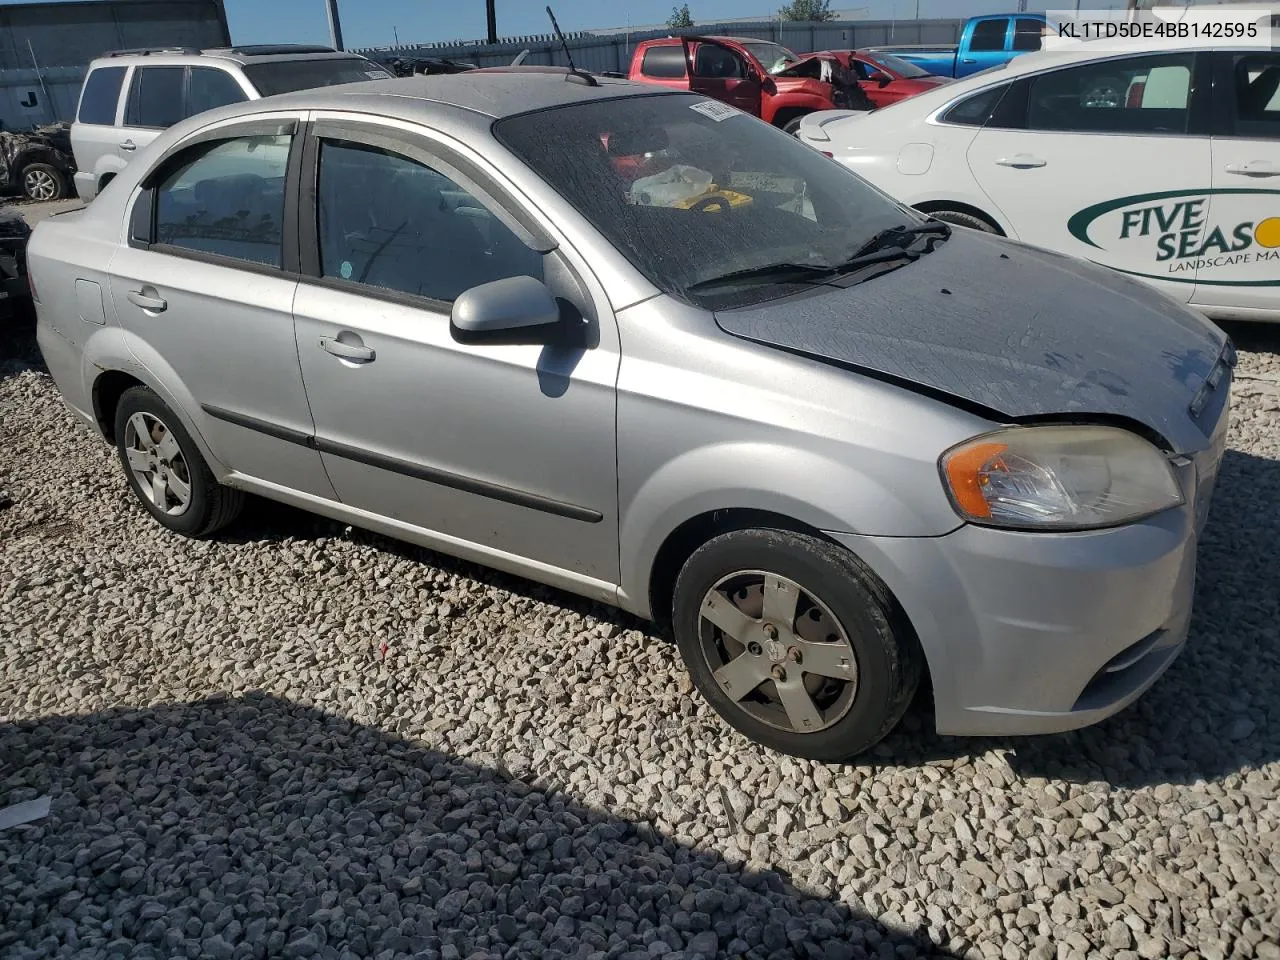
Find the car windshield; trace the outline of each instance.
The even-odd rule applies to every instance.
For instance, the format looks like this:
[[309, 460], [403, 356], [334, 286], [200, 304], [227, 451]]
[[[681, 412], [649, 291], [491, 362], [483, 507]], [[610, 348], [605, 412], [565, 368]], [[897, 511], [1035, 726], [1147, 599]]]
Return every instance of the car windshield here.
[[245, 64], [243, 70], [258, 92], [264, 97], [319, 87], [388, 78], [393, 75], [378, 64], [363, 58], [341, 58], [325, 57], [317, 58]]
[[[668, 94], [613, 98], [538, 111], [501, 120], [493, 127], [498, 138], [580, 212], [660, 290], [686, 301], [710, 307], [737, 306], [772, 299], [797, 291], [797, 272], [842, 266], [878, 234], [890, 228], [919, 225], [919, 218], [841, 166], [781, 131], [718, 102], [693, 95]], [[709, 282], [756, 272], [740, 289], [715, 284], [715, 294], [703, 293]], [[781, 271], [772, 283], [759, 276], [774, 267], [794, 267], [789, 278]]]
[[746, 42], [742, 45], [763, 65], [768, 73], [777, 74], [800, 59], [795, 53], [778, 44], [770, 42]]
[[932, 75], [916, 65], [904, 59], [890, 55], [877, 54], [872, 58], [867, 58], [871, 64], [880, 66], [902, 78], [910, 79], [928, 77]]

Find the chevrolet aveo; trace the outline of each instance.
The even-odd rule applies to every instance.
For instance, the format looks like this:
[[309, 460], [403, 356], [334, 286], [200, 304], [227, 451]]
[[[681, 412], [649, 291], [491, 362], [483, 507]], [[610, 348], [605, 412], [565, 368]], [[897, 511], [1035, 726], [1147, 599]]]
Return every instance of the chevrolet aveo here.
[[231, 521], [250, 492], [532, 578], [668, 624], [700, 693], [736, 729], [778, 750], [823, 760], [854, 756], [888, 733], [924, 681], [944, 734], [1034, 733], [1076, 728], [1115, 713], [1151, 686], [1187, 641], [1197, 542], [1222, 454], [1234, 355], [1226, 337], [1197, 314], [1138, 283], [1082, 262], [923, 218], [786, 134], [705, 97], [577, 75], [490, 73], [372, 82], [235, 105], [187, 120], [159, 137], [85, 209], [52, 217], [37, 228], [30, 250], [42, 352], [71, 410], [113, 445], [140, 505], [172, 532], [204, 537]]

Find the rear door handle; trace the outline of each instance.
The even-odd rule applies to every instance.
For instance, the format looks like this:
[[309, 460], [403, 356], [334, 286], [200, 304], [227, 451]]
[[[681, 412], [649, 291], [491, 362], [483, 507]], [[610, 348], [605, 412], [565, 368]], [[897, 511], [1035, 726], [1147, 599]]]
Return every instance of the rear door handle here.
[[153, 295], [155, 292], [153, 288], [145, 287], [141, 290], [129, 290], [126, 296], [130, 302], [144, 310], [155, 312], [162, 312], [167, 309], [167, 301], [161, 297]]
[[121, 149], [128, 151], [132, 151], [136, 150], [136, 146], [131, 139], [127, 139], [120, 144]]
[[1228, 163], [1224, 169], [1229, 173], [1253, 177], [1267, 177], [1280, 176], [1280, 166], [1268, 161], [1257, 160], [1243, 163]]
[[319, 341], [321, 348], [332, 355], [347, 360], [355, 362], [371, 362], [375, 360], [376, 354], [374, 349], [359, 343], [346, 343], [336, 338], [322, 337]]
[[1010, 157], [995, 159], [995, 164], [1020, 169], [1040, 168], [1047, 165], [1047, 161], [1037, 157], [1027, 154], [1017, 154]]
[[965, 58], [961, 60], [961, 63], [966, 64], [973, 64], [977, 62], [977, 60], [972, 58]]

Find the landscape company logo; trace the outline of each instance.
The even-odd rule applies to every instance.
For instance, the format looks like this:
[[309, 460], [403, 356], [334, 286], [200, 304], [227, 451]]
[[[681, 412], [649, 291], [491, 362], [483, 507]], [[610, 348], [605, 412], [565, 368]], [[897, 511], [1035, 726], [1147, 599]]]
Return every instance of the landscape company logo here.
[[1125, 273], [1168, 281], [1230, 286], [1280, 286], [1280, 190], [1231, 188], [1161, 192], [1117, 198], [1085, 208], [1069, 218], [1068, 230], [1078, 241], [1115, 256], [1102, 262]]

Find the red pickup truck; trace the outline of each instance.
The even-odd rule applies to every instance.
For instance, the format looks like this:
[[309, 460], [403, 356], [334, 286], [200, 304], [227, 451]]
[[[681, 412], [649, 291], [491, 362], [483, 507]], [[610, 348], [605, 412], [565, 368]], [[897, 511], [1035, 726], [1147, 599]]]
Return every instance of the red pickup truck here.
[[732, 105], [790, 133], [795, 133], [803, 116], [814, 111], [834, 109], [872, 109], [859, 86], [846, 67], [828, 52], [802, 57], [771, 41], [746, 38], [687, 36], [644, 41], [636, 47], [629, 73], [630, 80], [697, 92]]

